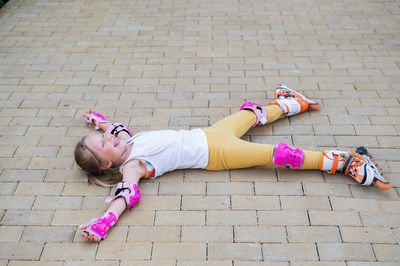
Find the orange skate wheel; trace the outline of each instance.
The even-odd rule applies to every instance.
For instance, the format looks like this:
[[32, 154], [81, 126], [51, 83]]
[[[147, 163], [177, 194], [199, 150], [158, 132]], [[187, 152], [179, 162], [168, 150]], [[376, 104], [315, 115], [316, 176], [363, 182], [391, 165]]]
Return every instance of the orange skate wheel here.
[[314, 104], [309, 104], [309, 109], [315, 110], [320, 108], [320, 104], [318, 103]]
[[379, 180], [377, 180], [375, 184], [378, 187], [383, 190], [387, 190], [391, 188], [391, 184], [388, 182], [389, 183], [385, 183]]

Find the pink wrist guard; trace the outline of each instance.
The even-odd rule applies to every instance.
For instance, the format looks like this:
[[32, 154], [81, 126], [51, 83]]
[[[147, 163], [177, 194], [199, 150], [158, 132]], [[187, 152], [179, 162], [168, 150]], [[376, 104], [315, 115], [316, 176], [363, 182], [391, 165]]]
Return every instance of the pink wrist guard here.
[[282, 143], [278, 143], [275, 148], [274, 150], [273, 159], [273, 163], [278, 166], [281, 166], [286, 165], [294, 169], [300, 168], [301, 167], [304, 160], [304, 153], [302, 150], [293, 148], [288, 145], [289, 144]]
[[90, 111], [90, 115], [89, 118], [86, 118], [86, 121], [90, 124], [92, 125], [95, 124], [95, 128], [96, 130], [100, 129], [99, 124], [102, 122], [109, 122], [108, 120], [104, 118], [104, 116], [99, 113], [95, 113]]
[[106, 199], [106, 203], [109, 203], [119, 198], [124, 198], [126, 205], [126, 209], [128, 210], [132, 209], [135, 204], [140, 200], [140, 192], [137, 185], [135, 183], [129, 182], [120, 182], [115, 193], [115, 197], [109, 197]]
[[97, 238], [100, 239], [104, 239], [107, 235], [109, 228], [113, 226], [117, 221], [118, 219], [114, 213], [110, 211], [109, 211], [101, 218], [97, 219], [93, 219], [90, 226], [84, 230], [84, 232], [89, 233], [93, 235]]
[[133, 134], [131, 132], [128, 127], [126, 127], [120, 123], [113, 123], [107, 130], [105, 133], [106, 134], [111, 134], [117, 137], [119, 133], [123, 131], [127, 133], [132, 137]]

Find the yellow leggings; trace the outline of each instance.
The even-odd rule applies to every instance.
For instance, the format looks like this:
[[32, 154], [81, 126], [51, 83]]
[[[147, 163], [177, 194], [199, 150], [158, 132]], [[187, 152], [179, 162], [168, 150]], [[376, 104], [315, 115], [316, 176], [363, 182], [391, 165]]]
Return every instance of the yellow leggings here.
[[[251, 110], [242, 110], [220, 121], [209, 127], [203, 129], [207, 137], [209, 153], [209, 162], [206, 168], [208, 170], [223, 170], [244, 168], [265, 165], [273, 165], [272, 158], [275, 145], [255, 143], [253, 143], [240, 139], [251, 127], [257, 120], [256, 115]], [[304, 150], [304, 161], [301, 169], [319, 169], [323, 156], [322, 152], [308, 151]], [[283, 113], [282, 109], [276, 105], [267, 106], [267, 116], [268, 124], [282, 117]]]

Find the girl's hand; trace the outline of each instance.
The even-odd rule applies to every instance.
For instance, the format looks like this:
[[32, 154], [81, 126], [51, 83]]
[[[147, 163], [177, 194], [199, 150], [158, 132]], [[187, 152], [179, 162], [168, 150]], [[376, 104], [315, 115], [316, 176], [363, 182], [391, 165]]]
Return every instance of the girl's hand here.
[[101, 129], [105, 131], [109, 126], [109, 124], [107, 126], [103, 125], [100, 124], [102, 123], [110, 123], [102, 114], [94, 112], [95, 111], [90, 109], [88, 112], [82, 114], [82, 116], [86, 118], [87, 123], [92, 124], [90, 125], [95, 125], [95, 129], [97, 130], [101, 128]]
[[90, 115], [92, 112], [91, 108], [89, 111], [82, 114], [82, 116], [86, 118], [87, 119], [91, 118], [90, 117]]
[[93, 234], [90, 233], [85, 231], [85, 229], [89, 227], [91, 224], [92, 223], [87, 223], [89, 224], [86, 224], [79, 226], [79, 229], [82, 230], [81, 234], [83, 238], [87, 241], [92, 242], [99, 242], [101, 239], [96, 238]]

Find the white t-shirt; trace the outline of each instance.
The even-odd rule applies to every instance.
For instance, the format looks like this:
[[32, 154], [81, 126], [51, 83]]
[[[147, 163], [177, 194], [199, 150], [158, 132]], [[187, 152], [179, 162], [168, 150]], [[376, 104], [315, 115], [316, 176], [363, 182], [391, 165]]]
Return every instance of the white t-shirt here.
[[209, 158], [208, 147], [206, 136], [203, 130], [199, 128], [191, 130], [171, 130], [149, 131], [140, 132], [127, 140], [127, 145], [133, 144], [131, 153], [127, 160], [121, 165], [120, 169], [121, 173], [126, 162], [132, 159], [141, 159], [147, 161], [152, 164], [155, 169], [155, 178], [167, 172], [178, 169], [197, 168], [203, 169], [207, 167]]

